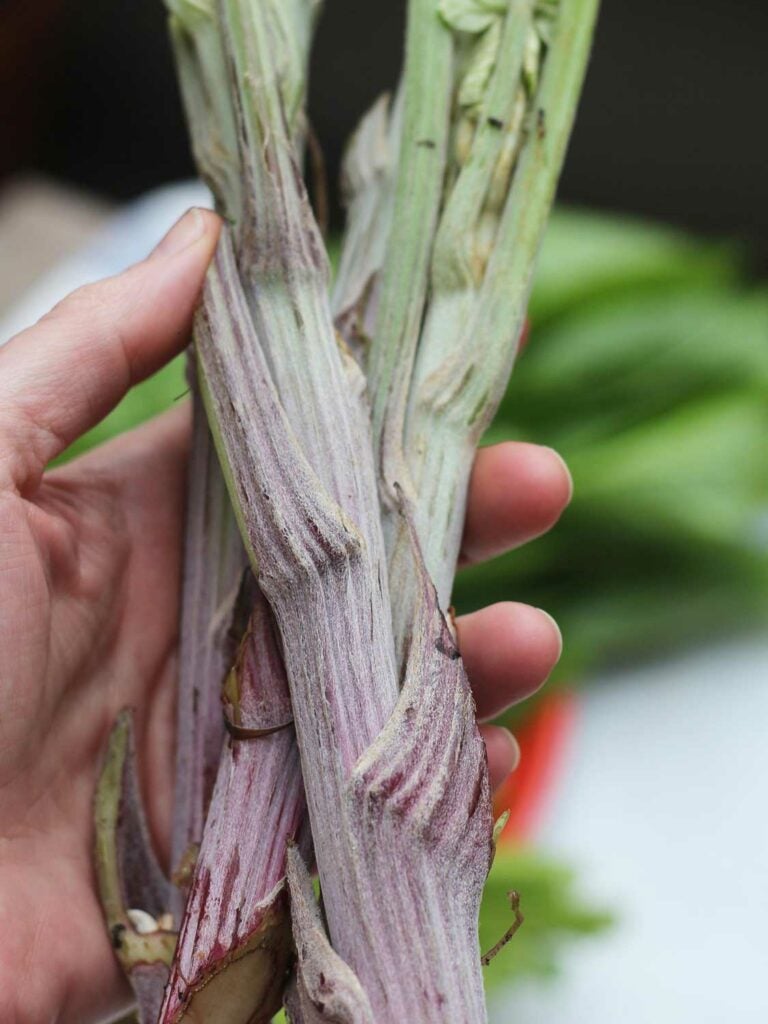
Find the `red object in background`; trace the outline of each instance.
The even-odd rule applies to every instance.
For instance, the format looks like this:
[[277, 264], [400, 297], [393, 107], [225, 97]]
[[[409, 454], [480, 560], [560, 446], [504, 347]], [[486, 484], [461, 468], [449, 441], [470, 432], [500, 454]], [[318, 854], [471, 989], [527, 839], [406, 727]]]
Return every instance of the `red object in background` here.
[[496, 818], [509, 809], [510, 817], [499, 839], [500, 843], [519, 843], [532, 839], [535, 830], [540, 821], [562, 765], [566, 746], [572, 733], [577, 713], [577, 697], [575, 693], [561, 690], [542, 696], [533, 715], [516, 733], [521, 752], [520, 764], [498, 791], [494, 800], [494, 811]]

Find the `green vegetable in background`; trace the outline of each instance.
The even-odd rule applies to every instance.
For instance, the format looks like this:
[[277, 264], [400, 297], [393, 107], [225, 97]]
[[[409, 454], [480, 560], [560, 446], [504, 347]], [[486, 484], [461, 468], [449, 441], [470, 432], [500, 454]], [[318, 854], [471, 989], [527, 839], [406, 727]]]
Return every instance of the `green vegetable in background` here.
[[768, 409], [768, 290], [743, 284], [734, 252], [722, 246], [696, 244], [668, 229], [562, 210], [550, 228], [531, 305], [532, 333], [486, 441], [524, 439], [552, 445], [566, 457], [575, 479], [574, 500], [556, 530], [534, 544], [467, 572], [459, 580], [456, 604], [463, 609], [511, 596], [550, 609], [564, 629], [565, 649], [557, 677], [572, 680], [608, 659], [650, 654], [705, 633], [761, 621], [768, 606]]

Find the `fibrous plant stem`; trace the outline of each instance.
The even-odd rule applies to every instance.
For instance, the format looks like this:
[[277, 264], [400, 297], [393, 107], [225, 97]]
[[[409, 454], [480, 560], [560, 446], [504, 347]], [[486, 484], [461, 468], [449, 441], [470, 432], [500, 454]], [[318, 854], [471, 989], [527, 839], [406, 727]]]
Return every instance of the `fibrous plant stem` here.
[[[597, 0], [410, 0], [405, 69], [395, 102], [380, 102], [364, 121], [347, 158], [351, 216], [332, 304], [327, 259], [301, 180], [305, 67], [317, 3], [297, 0], [170, 0], [174, 41], [196, 159], [227, 221], [195, 325], [197, 372], [212, 436], [197, 421], [190, 515], [183, 650], [194, 651], [195, 632], [209, 619], [225, 632], [205, 631], [194, 667], [187, 656], [182, 695], [175, 857], [191, 869], [178, 880], [190, 891], [162, 1013], [163, 1021], [268, 1021], [289, 973], [286, 868], [297, 959], [285, 998], [293, 1021], [483, 1021], [485, 1014], [477, 939], [478, 903], [493, 851], [486, 761], [466, 676], [446, 618], [473, 455], [511, 371], [535, 262], [585, 66]], [[222, 693], [226, 733], [208, 809], [212, 755], [224, 735], [213, 709], [237, 640], [238, 652]], [[304, 813], [305, 794], [323, 900], [321, 916], [306, 873], [311, 851]], [[222, 524], [206, 554], [195, 547], [213, 520]], [[245, 548], [233, 540], [224, 482]], [[195, 838], [208, 811], [194, 868]], [[223, 472], [211, 457], [212, 437]]]

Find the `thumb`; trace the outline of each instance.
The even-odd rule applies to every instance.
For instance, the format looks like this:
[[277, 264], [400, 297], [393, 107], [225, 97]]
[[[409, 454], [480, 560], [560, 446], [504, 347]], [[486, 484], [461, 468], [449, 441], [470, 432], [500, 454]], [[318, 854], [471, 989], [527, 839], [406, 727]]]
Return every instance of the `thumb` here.
[[34, 326], [20, 333], [0, 350], [0, 482], [21, 488], [35, 484], [48, 463], [73, 441], [109, 413], [132, 385], [152, 374], [182, 350], [187, 343], [193, 311], [218, 238], [220, 222], [214, 213], [192, 208], [173, 227], [149, 257], [120, 274], [82, 288], [68, 296]]

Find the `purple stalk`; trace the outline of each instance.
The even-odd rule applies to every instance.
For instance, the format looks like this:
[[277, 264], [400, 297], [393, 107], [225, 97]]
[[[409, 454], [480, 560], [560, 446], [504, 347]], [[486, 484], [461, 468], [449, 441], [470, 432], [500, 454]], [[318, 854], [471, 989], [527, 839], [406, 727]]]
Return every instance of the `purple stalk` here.
[[[250, 623], [226, 687], [229, 734], [224, 745], [202, 843], [195, 869], [160, 1021], [205, 1020], [268, 1022], [280, 1005], [292, 947], [284, 881], [286, 845], [300, 832], [306, 809], [284, 673], [268, 606], [256, 587]], [[303, 829], [302, 844], [308, 851], [308, 831]]]
[[220, 692], [241, 638], [233, 634], [236, 601], [244, 574], [250, 571], [197, 388], [193, 385], [193, 428], [189, 474], [183, 580], [179, 684], [177, 701], [176, 764], [171, 860], [178, 888], [173, 900], [177, 922], [184, 907], [184, 894], [202, 837], [204, 822], [213, 789], [225, 735]]
[[[482, 885], [490, 862], [492, 825], [483, 745], [474, 722], [472, 699], [458, 654], [428, 587], [413, 625], [403, 693], [387, 708], [383, 701], [395, 686], [390, 616], [372, 614], [386, 591], [385, 574], [380, 537], [365, 538], [313, 473], [286, 418], [247, 304], [229, 237], [225, 233], [206, 285], [198, 333], [198, 354], [207, 408], [229, 468], [228, 476], [264, 590], [278, 622], [292, 698], [324, 902], [333, 948], [358, 976], [377, 1021], [472, 1021], [484, 1019], [482, 984], [476, 946], [477, 915]], [[366, 495], [356, 474], [372, 475], [372, 448], [357, 443], [358, 452], [337, 468], [351, 479], [340, 495]], [[333, 445], [339, 452], [353, 436], [340, 434], [350, 415], [338, 408]], [[326, 407], [349, 401], [350, 391], [325, 390]], [[365, 521], [365, 509], [356, 508], [355, 519]]]

